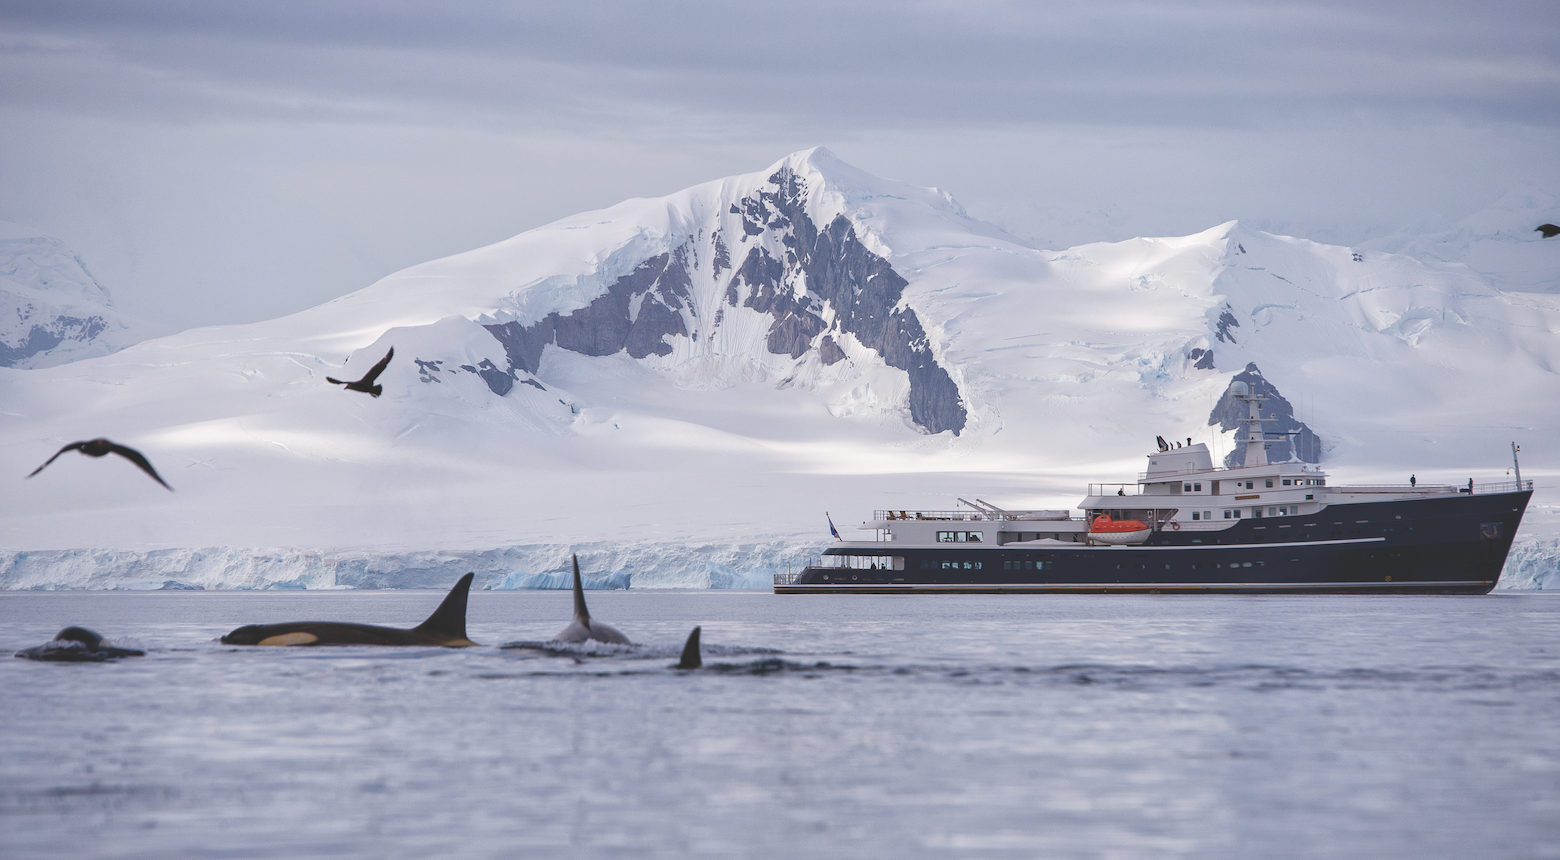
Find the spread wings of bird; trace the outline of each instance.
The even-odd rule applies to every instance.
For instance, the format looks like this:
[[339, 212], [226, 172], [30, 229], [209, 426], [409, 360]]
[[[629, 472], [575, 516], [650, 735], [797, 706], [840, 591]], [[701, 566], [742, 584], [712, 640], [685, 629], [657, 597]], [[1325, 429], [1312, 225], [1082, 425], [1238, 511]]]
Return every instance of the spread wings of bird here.
[[113, 442], [104, 438], [74, 442], [64, 446], [43, 464], [26, 477], [30, 478], [39, 473], [61, 455], [70, 450], [79, 450], [86, 456], [100, 457], [110, 453], [114, 453], [132, 462], [160, 484], [171, 491], [172, 489], [160, 476], [145, 456], [136, 450]]
[[[371, 386], [388, 365], [394, 354], [394, 350], [392, 346], [385, 356], [377, 363], [360, 379], [349, 384], [354, 386]], [[326, 376], [326, 381], [335, 384], [348, 384], [345, 381]]]

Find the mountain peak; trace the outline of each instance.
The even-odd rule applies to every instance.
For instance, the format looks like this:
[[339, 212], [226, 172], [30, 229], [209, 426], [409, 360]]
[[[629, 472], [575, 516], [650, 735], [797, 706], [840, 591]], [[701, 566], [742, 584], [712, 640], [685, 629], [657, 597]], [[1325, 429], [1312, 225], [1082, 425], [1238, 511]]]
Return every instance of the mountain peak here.
[[125, 328], [107, 292], [87, 270], [81, 258], [56, 238], [24, 225], [0, 221], [0, 367], [39, 368], [106, 354], [125, 346]]

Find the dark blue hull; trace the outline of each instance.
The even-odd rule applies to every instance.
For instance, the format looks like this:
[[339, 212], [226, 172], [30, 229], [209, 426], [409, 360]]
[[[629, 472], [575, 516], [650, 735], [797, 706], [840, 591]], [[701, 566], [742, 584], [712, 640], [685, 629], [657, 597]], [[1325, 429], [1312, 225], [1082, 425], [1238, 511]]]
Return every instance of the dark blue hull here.
[[1245, 520], [1222, 532], [1155, 531], [1144, 544], [1123, 547], [1047, 544], [900, 546], [888, 543], [830, 547], [824, 555], [883, 556], [880, 568], [808, 567], [788, 583], [776, 583], [776, 593], [1036, 592], [1371, 592], [1486, 593], [1495, 587], [1532, 490], [1514, 492], [1333, 505], [1313, 515]]

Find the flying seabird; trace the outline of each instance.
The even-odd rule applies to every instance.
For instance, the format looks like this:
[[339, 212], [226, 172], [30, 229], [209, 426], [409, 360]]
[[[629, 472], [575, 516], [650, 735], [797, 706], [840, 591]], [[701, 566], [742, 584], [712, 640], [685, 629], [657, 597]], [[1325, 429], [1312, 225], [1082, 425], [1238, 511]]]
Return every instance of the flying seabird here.
[[64, 446], [43, 464], [26, 477], [30, 478], [39, 473], [62, 454], [70, 450], [79, 450], [82, 454], [93, 457], [101, 457], [111, 453], [118, 454], [135, 464], [159, 483], [172, 492], [172, 489], [158, 474], [146, 458], [139, 452], [134, 449], [117, 444], [105, 438], [98, 438], [92, 440], [75, 442]]
[[347, 382], [326, 376], [326, 381], [333, 384], [343, 385], [349, 390], [367, 393], [376, 398], [382, 394], [382, 386], [375, 383], [376, 379], [386, 367], [394, 355], [394, 350], [392, 346], [388, 353], [360, 379], [353, 382]]
[[1560, 234], [1560, 226], [1553, 224], [1545, 223], [1536, 228], [1536, 231], [1542, 233], [1542, 238], [1552, 238]]

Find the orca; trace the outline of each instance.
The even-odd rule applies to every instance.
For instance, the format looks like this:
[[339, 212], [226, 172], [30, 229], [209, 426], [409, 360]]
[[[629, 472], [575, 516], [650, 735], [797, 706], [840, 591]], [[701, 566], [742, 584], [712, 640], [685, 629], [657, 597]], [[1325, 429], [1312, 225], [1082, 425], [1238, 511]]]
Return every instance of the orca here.
[[220, 638], [222, 643], [232, 645], [285, 646], [346, 645], [415, 646], [469, 647], [477, 645], [466, 636], [466, 613], [468, 592], [475, 574], [469, 572], [459, 580], [436, 610], [420, 625], [410, 630], [352, 623], [312, 621], [243, 626]]
[[52, 641], [36, 647], [15, 652], [14, 657], [44, 661], [65, 662], [103, 662], [123, 657], [144, 656], [144, 652], [139, 650], [118, 648], [106, 645], [100, 635], [87, 628], [72, 626], [61, 630]]
[[695, 627], [691, 632], [685, 644], [679, 663], [671, 668], [682, 670], [689, 670], [702, 668], [702, 659], [700, 651], [700, 627]]
[[629, 645], [633, 644], [627, 637], [607, 624], [592, 620], [586, 605], [577, 555], [573, 557], [573, 619], [569, 625], [553, 637], [553, 641], [575, 643], [581, 643], [591, 640], [607, 643]]

